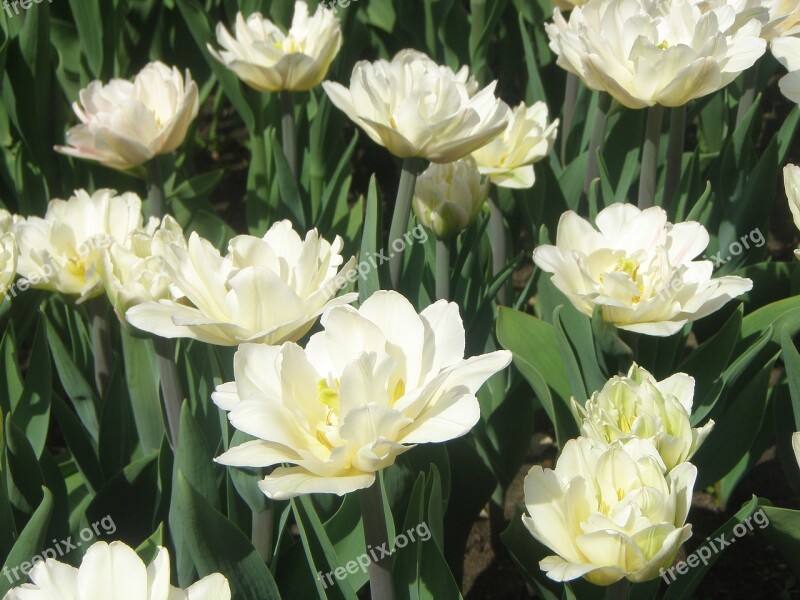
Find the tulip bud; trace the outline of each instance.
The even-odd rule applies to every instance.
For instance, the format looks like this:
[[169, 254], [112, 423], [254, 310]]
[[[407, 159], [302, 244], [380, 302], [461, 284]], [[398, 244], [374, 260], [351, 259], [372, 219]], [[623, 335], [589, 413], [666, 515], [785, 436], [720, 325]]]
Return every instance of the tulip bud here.
[[489, 182], [482, 177], [473, 158], [469, 157], [453, 163], [443, 164], [433, 164], [417, 178], [413, 200], [413, 207], [416, 217], [423, 225], [432, 230], [438, 239], [444, 240], [455, 236], [474, 222], [487, 199], [489, 191]]
[[[783, 173], [785, 190], [789, 206], [795, 226], [800, 230], [800, 166], [791, 164], [784, 167]], [[800, 250], [795, 250], [796, 257], [800, 260]]]

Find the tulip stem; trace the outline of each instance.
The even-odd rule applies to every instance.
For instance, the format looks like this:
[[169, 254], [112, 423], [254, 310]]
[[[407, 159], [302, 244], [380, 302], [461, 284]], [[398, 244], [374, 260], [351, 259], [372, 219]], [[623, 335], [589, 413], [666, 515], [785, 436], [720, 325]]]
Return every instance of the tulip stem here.
[[627, 600], [629, 596], [630, 584], [626, 579], [622, 579], [606, 587], [606, 600]]
[[105, 296], [88, 300], [87, 306], [91, 319], [91, 332], [96, 386], [101, 399], [106, 397], [113, 367], [113, 351], [111, 342], [110, 325], [108, 314], [109, 305]]
[[451, 254], [449, 240], [437, 240], [436, 245], [436, 270], [435, 274], [436, 294], [437, 300], [449, 300], [450, 292], [450, 276]]
[[[390, 541], [386, 523], [382, 485], [380, 473], [376, 473], [375, 481], [370, 487], [358, 490], [361, 509], [365, 540], [368, 547], [377, 548], [385, 548], [390, 551], [394, 550]], [[371, 594], [371, 598], [383, 600], [394, 600], [394, 591], [390, 560], [383, 555], [379, 560], [370, 563], [368, 567]]]
[[576, 104], [578, 89], [578, 80], [577, 76], [571, 73], [567, 73], [564, 104], [563, 111], [563, 122], [561, 130], [561, 162], [562, 166], [566, 165], [567, 159], [566, 153], [568, 140], [571, 129], [574, 116], [575, 102]]
[[283, 151], [293, 175], [296, 179], [298, 175], [297, 146], [297, 135], [294, 111], [294, 102], [292, 92], [286, 91], [282, 91], [280, 94], [282, 113], [282, 141]]
[[758, 62], [755, 65], [745, 71], [742, 77], [742, 82], [743, 90], [739, 100], [737, 112], [736, 124], [738, 125], [742, 121], [752, 105], [755, 98], [758, 75]]
[[[506, 231], [503, 218], [503, 214], [498, 205], [493, 199], [489, 198], [488, 203], [489, 205], [493, 272], [495, 278], [505, 267], [507, 262]], [[498, 292], [496, 300], [499, 305], [508, 305], [508, 291], [507, 286], [503, 285]]]
[[390, 230], [389, 241], [387, 252], [390, 257], [390, 277], [392, 289], [398, 290], [403, 261], [403, 254], [393, 250], [394, 241], [401, 239], [407, 231], [413, 195], [417, 177], [421, 169], [421, 160], [412, 157], [404, 159]]
[[266, 564], [269, 564], [272, 558], [273, 532], [273, 508], [270, 500], [267, 500], [267, 504], [265, 510], [259, 512], [254, 510], [252, 514], [252, 533], [251, 537], [254, 545], [259, 555]]
[[165, 213], [165, 208], [162, 171], [157, 158], [154, 158], [146, 164], [148, 187], [148, 215], [161, 220]]
[[658, 157], [659, 145], [663, 121], [663, 108], [660, 104], [648, 108], [645, 138], [643, 147], [638, 196], [638, 206], [641, 210], [652, 207], [654, 203], [657, 178]]
[[664, 194], [662, 204], [664, 209], [668, 209], [672, 202], [680, 184], [682, 172], [682, 161], [685, 136], [686, 112], [686, 105], [670, 109], [670, 128], [668, 145]]
[[601, 92], [599, 94], [594, 116], [592, 133], [589, 146], [583, 188], [583, 193], [578, 212], [588, 208], [589, 193], [592, 181], [599, 176], [599, 169], [597, 152], [602, 150], [605, 133], [608, 114], [612, 101], [611, 95]]
[[[184, 397], [174, 356], [174, 345], [172, 340], [154, 336], [154, 344], [157, 365], [172, 444], [176, 449], [178, 441], [181, 405]], [[149, 215], [162, 220], [165, 213], [165, 207], [162, 172], [156, 158], [147, 163]]]

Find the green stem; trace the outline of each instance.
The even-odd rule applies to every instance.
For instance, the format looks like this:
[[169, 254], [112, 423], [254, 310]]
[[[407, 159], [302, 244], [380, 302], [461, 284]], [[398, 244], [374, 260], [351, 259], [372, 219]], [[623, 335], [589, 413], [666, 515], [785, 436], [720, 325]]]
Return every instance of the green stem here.
[[663, 117], [663, 106], [655, 105], [648, 109], [645, 137], [643, 148], [638, 197], [638, 206], [641, 210], [654, 206], [657, 174], [659, 143], [662, 129]]
[[606, 600], [627, 600], [629, 595], [630, 585], [626, 579], [622, 579], [617, 582], [608, 586], [607, 587], [605, 596]]
[[252, 516], [252, 533], [251, 537], [254, 546], [259, 555], [266, 564], [269, 564], [272, 558], [273, 534], [273, 518], [274, 514], [271, 501], [267, 499], [267, 504], [266, 509], [260, 512], [253, 511]]
[[153, 337], [154, 346], [163, 399], [167, 416], [170, 438], [173, 448], [177, 448], [180, 425], [180, 412], [183, 396], [179, 375], [174, 357], [174, 345], [172, 340], [159, 337]]
[[297, 135], [292, 92], [286, 91], [282, 91], [280, 94], [282, 113], [282, 142], [283, 150], [292, 173], [297, 179], [298, 175], [297, 142]]
[[566, 165], [566, 160], [567, 144], [573, 121], [575, 105], [577, 99], [578, 85], [578, 79], [576, 75], [568, 72], [566, 81], [565, 94], [563, 113], [563, 121], [561, 127], [561, 162], [562, 166]]
[[[365, 540], [368, 547], [377, 548], [384, 547], [388, 552], [392, 550], [387, 530], [380, 473], [377, 472], [375, 482], [370, 487], [358, 491], [361, 509]], [[371, 598], [383, 600], [394, 600], [394, 589], [390, 562], [388, 557], [381, 556], [380, 560], [370, 563], [368, 570], [371, 593]]]
[[390, 259], [390, 273], [391, 285], [394, 290], [398, 289], [403, 261], [403, 253], [392, 250], [392, 246], [395, 241], [402, 238], [407, 231], [413, 195], [417, 177], [421, 169], [420, 160], [416, 158], [406, 158], [403, 162], [402, 170], [390, 230], [388, 252]]
[[106, 397], [113, 367], [113, 352], [110, 333], [110, 322], [108, 316], [108, 299], [104, 296], [88, 300], [87, 306], [91, 319], [91, 332], [94, 360], [95, 382], [101, 400]]
[[[490, 214], [491, 246], [492, 250], [493, 276], [497, 276], [506, 266], [507, 260], [507, 246], [506, 231], [502, 212], [496, 202], [491, 197], [488, 201]], [[499, 305], [508, 305], [508, 287], [504, 285], [498, 292], [496, 300]]]
[[470, 0], [470, 7], [471, 25], [469, 41], [469, 47], [472, 66], [473, 64], [473, 74], [478, 81], [484, 82], [484, 73], [486, 66], [485, 54], [485, 49], [479, 48], [479, 44], [482, 37], [485, 26], [486, 0]]
[[[154, 345], [163, 399], [165, 405], [172, 444], [175, 449], [178, 442], [181, 405], [184, 397], [177, 368], [174, 357], [174, 344], [171, 340], [154, 336]], [[165, 206], [162, 174], [158, 160], [154, 159], [147, 163], [149, 212], [150, 216], [162, 219], [165, 213]]]
[[436, 294], [437, 300], [443, 299], [449, 301], [450, 291], [450, 269], [451, 259], [450, 244], [449, 240], [437, 240], [436, 245], [436, 270], [435, 274]]
[[744, 72], [742, 81], [743, 91], [739, 101], [736, 121], [737, 125], [742, 121], [752, 105], [755, 98], [758, 75], [758, 62], [754, 66]]
[[160, 164], [157, 157], [146, 163], [148, 186], [148, 215], [161, 220], [165, 213], [165, 203], [163, 185], [163, 178]]
[[588, 203], [590, 187], [593, 180], [597, 178], [599, 174], [599, 165], [597, 155], [598, 151], [602, 152], [608, 114], [612, 100], [611, 96], [605, 93], [601, 92], [599, 94], [594, 117], [592, 133], [590, 141], [583, 186], [583, 193], [579, 209], [579, 213], [583, 209], [588, 208]]
[[672, 202], [680, 184], [681, 179], [682, 161], [685, 137], [686, 111], [686, 105], [670, 109], [670, 127], [667, 157], [664, 195], [662, 204], [665, 209], [668, 209]]

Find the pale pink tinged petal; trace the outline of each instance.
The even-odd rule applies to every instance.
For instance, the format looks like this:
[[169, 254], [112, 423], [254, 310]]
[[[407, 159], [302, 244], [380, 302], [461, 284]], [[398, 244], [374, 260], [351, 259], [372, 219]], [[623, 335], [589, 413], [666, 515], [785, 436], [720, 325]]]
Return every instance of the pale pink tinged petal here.
[[709, 241], [709, 236], [707, 230], [700, 223], [694, 222], [686, 222], [673, 225], [669, 233], [669, 241], [668, 254], [671, 266], [685, 263], [693, 259], [702, 253], [708, 245]]
[[341, 476], [329, 477], [318, 477], [299, 467], [279, 467], [263, 480], [259, 482], [259, 488], [269, 497], [276, 500], [283, 500], [310, 493], [333, 493], [341, 496], [348, 493], [371, 486], [375, 480], [375, 473], [344, 472]]

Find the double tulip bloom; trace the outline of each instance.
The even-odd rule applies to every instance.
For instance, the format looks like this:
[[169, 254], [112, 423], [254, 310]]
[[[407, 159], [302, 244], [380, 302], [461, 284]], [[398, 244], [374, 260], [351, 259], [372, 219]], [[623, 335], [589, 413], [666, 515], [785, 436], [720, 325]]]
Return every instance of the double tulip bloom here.
[[581, 577], [597, 585], [609, 585], [624, 578], [632, 582], [642, 582], [658, 577], [659, 569], [671, 566], [681, 544], [691, 536], [691, 525], [684, 524], [691, 504], [696, 468], [689, 463], [681, 463], [668, 471], [651, 441], [635, 438], [625, 442], [617, 441], [608, 444], [582, 437], [567, 442], [553, 470], [534, 465], [525, 478], [524, 487], [527, 515], [523, 515], [523, 522], [534, 537], [555, 553], [540, 561], [540, 566], [554, 581], [567, 581]]
[[742, 20], [742, 15], [728, 2], [701, 3], [696, 0], [596, 0], [574, 9], [567, 20], [556, 9], [553, 22], [546, 25], [551, 48], [558, 56], [558, 64], [581, 79], [589, 88], [608, 93], [622, 104], [630, 108], [642, 108], [658, 104], [669, 107], [677, 107], [718, 90], [732, 82], [740, 73], [753, 65], [766, 50], [766, 41], [760, 37], [762, 24], [756, 17]]
[[13, 219], [10, 213], [0, 208], [0, 294], [5, 293], [15, 278], [17, 266], [17, 246], [13, 230]]
[[226, 412], [234, 427], [256, 439], [230, 449], [216, 460], [230, 466], [265, 467], [280, 465], [258, 485], [272, 499], [284, 499], [307, 493], [335, 493], [340, 495], [372, 485], [378, 471], [393, 464], [397, 456], [417, 444], [447, 441], [467, 433], [481, 417], [475, 393], [485, 380], [510, 364], [510, 352], [500, 351], [464, 359], [465, 331], [456, 304], [440, 301], [418, 313], [400, 293], [379, 291], [366, 300], [358, 310], [348, 306], [335, 307], [322, 317], [323, 331], [312, 336], [304, 349], [291, 342], [280, 346], [242, 344], [234, 357], [235, 381], [219, 386], [211, 399]]
[[84, 190], [79, 190], [68, 200], [53, 199], [49, 204], [44, 218], [33, 216], [18, 219], [14, 226], [19, 252], [17, 267], [18, 274], [29, 281], [31, 287], [75, 295], [82, 301], [102, 293], [101, 263], [107, 247], [113, 243], [127, 244], [130, 234], [143, 227], [141, 200], [136, 194], [126, 193], [118, 196], [113, 190], [99, 190], [91, 195]]
[[366, 132], [370, 138], [400, 158], [420, 157], [436, 163], [450, 163], [465, 157], [503, 132], [508, 123], [509, 107], [494, 96], [496, 82], [479, 91], [477, 83], [464, 67], [456, 73], [447, 67], [439, 65], [423, 53], [407, 49], [399, 52], [391, 61], [379, 60], [373, 63], [362, 61], [357, 63], [352, 73], [349, 89], [338, 83], [324, 82], [323, 87], [333, 103]]
[[220, 23], [217, 27], [217, 40], [222, 49], [218, 51], [209, 45], [209, 50], [214, 57], [237, 75], [241, 80], [254, 89], [265, 92], [288, 91], [307, 91], [321, 83], [342, 45], [342, 39], [339, 21], [331, 10], [321, 5], [311, 17], [306, 2], [297, 1], [295, 5], [294, 15], [291, 27], [287, 33], [282, 32], [278, 27], [259, 13], [252, 14], [246, 19], [240, 12], [236, 18], [235, 37]]
[[198, 89], [187, 70], [185, 77], [175, 68], [171, 68], [160, 62], [149, 63], [132, 81], [115, 79], [106, 84], [96, 80], [80, 92], [80, 101], [72, 106], [81, 123], [68, 131], [66, 138], [67, 145], [55, 147], [58, 152], [79, 158], [98, 162], [108, 167], [123, 171], [139, 167], [159, 155], [173, 152], [182, 144], [189, 128], [199, 109]]
[[146, 228], [132, 232], [125, 243], [113, 242], [103, 254], [100, 273], [105, 291], [120, 321], [125, 324], [125, 314], [128, 309], [141, 303], [172, 299], [171, 280], [165, 269], [164, 259], [168, 246], [175, 245], [186, 250], [187, 246], [181, 226], [170, 216], [165, 216], [160, 225], [156, 219], [152, 219]]
[[338, 236], [332, 244], [321, 238], [315, 230], [308, 232], [304, 241], [293, 229], [289, 220], [274, 224], [262, 238], [245, 235], [230, 240], [227, 256], [222, 256], [210, 242], [193, 233], [185, 245], [181, 242], [166, 244], [162, 257], [164, 269], [172, 284], [172, 297], [138, 304], [126, 312], [127, 322], [140, 329], [165, 338], [186, 337], [218, 345], [235, 346], [246, 342], [278, 344], [288, 340], [298, 340], [308, 331], [321, 313], [331, 307], [354, 301], [358, 294], [347, 294], [334, 299], [342, 271], [348, 271], [353, 263], [352, 259], [344, 267], [341, 253], [343, 242]]
[[217, 573], [208, 576], [184, 590], [170, 586], [170, 561], [168, 551], [159, 546], [155, 559], [146, 566], [132, 548], [120, 542], [97, 542], [88, 549], [78, 569], [52, 559], [36, 563], [30, 573], [31, 583], [12, 589], [4, 596], [4, 600], [114, 600], [123, 598], [127, 600], [231, 600], [231, 590], [225, 577]]
[[535, 181], [533, 164], [539, 161], [549, 154], [555, 141], [559, 120], [548, 124], [548, 109], [546, 103], [538, 102], [528, 107], [523, 102], [511, 111], [508, 126], [502, 134], [472, 154], [477, 163], [480, 173], [486, 175], [496, 186], [520, 189], [532, 187]]
[[668, 470], [690, 459], [712, 430], [714, 422], [710, 421], [701, 428], [691, 428], [690, 418], [694, 392], [694, 378], [681, 372], [659, 382], [643, 368], [633, 364], [626, 376], [616, 376], [611, 379], [582, 406], [572, 400], [572, 406], [583, 436], [608, 444], [618, 440], [626, 441], [635, 438], [647, 439], [652, 442]]
[[603, 320], [622, 329], [654, 336], [668, 336], [678, 332], [685, 323], [699, 319], [717, 310], [733, 298], [752, 289], [751, 279], [729, 276], [712, 279], [713, 265], [709, 260], [692, 260], [702, 253], [709, 243], [709, 235], [705, 228], [698, 222], [668, 223], [666, 212], [658, 206], [642, 210], [631, 204], [614, 204], [599, 212], [596, 218], [597, 230], [587, 221], [571, 210], [563, 214], [558, 224], [556, 245], [539, 246], [533, 253], [533, 260], [540, 269], [553, 274], [552, 282], [580, 312], [591, 316], [595, 307], [601, 307]]

